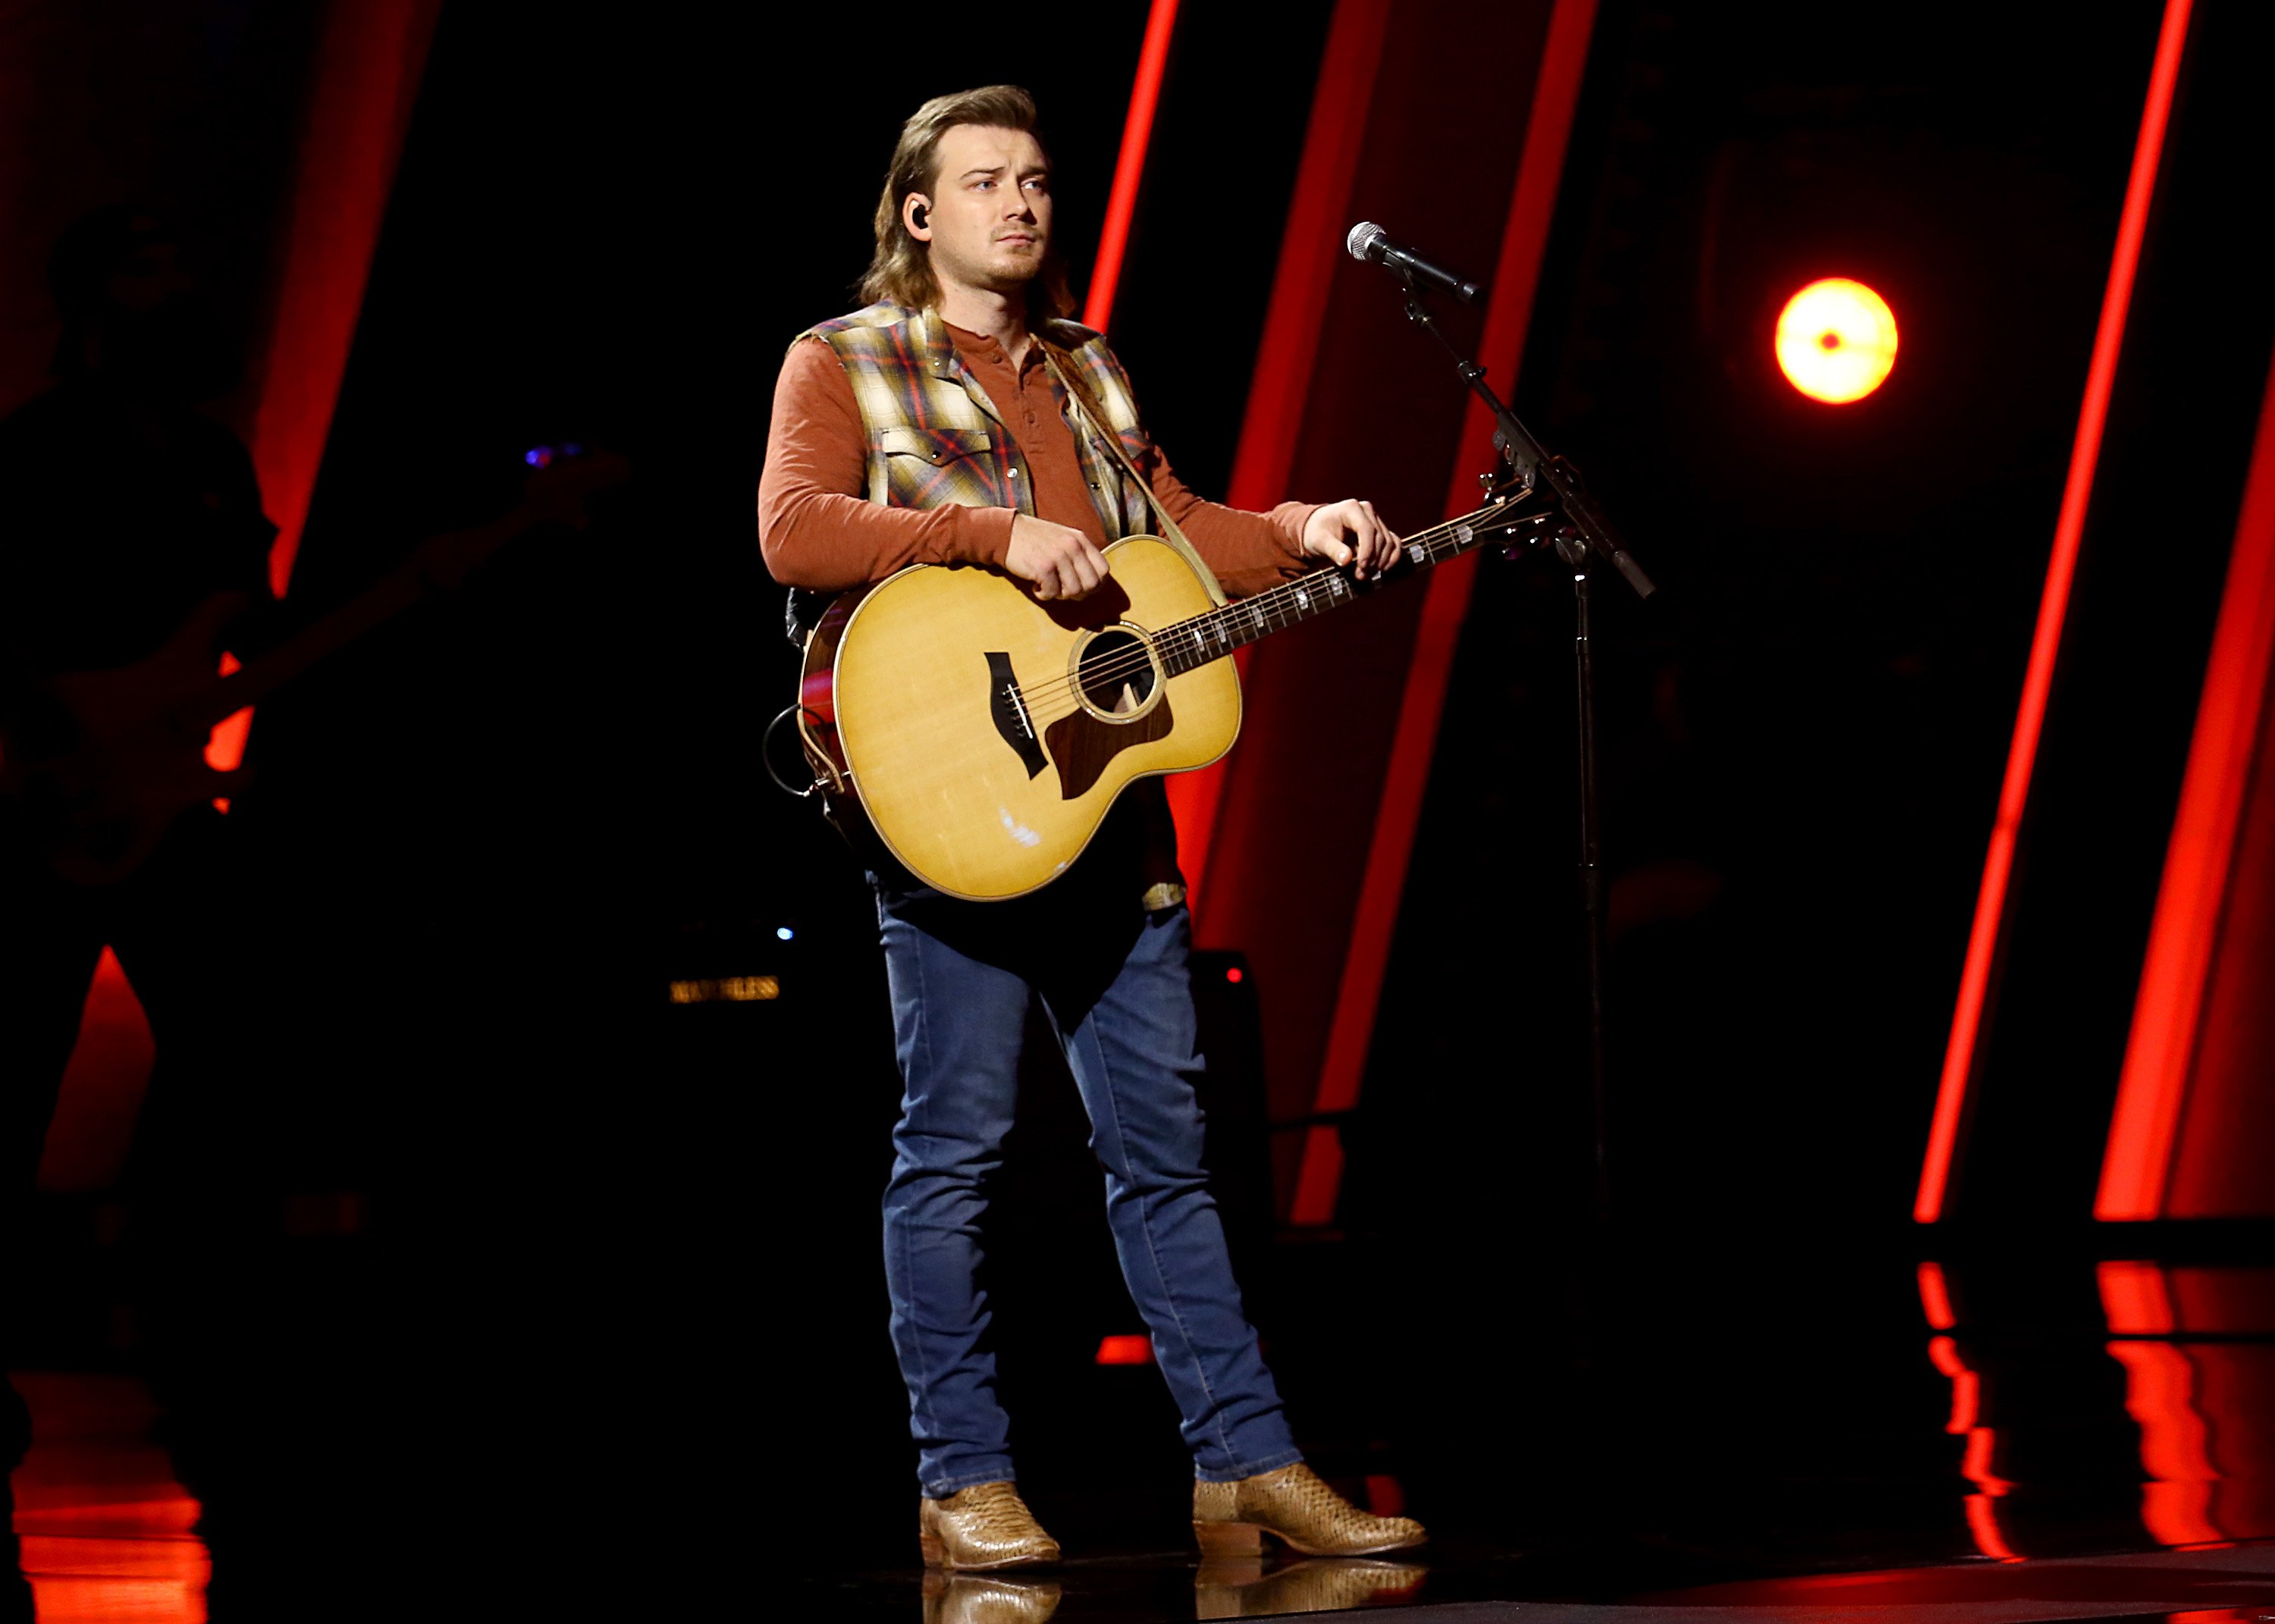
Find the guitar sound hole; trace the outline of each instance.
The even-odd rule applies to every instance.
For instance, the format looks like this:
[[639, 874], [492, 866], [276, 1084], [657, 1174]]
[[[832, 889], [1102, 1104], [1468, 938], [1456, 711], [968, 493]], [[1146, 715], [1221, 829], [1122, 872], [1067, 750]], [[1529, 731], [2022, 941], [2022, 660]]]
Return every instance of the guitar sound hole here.
[[1085, 647], [1080, 659], [1077, 677], [1085, 698], [1098, 709], [1110, 714], [1131, 714], [1144, 707], [1152, 696], [1156, 679], [1155, 670], [1141, 639], [1127, 631], [1109, 628], [1099, 633]]

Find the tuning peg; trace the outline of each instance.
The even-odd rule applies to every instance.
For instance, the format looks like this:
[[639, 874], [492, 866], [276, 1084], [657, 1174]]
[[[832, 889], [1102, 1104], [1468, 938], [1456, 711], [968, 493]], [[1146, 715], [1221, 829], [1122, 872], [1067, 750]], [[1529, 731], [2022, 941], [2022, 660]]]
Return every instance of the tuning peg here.
[[1553, 539], [1547, 527], [1554, 514], [1537, 514], [1515, 522], [1501, 548], [1504, 556], [1512, 559], [1522, 557], [1529, 551]]

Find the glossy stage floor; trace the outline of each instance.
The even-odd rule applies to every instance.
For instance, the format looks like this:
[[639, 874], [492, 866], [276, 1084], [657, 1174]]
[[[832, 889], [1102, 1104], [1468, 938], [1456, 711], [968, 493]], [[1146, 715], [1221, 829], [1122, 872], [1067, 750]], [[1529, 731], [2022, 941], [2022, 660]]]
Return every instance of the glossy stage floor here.
[[[1409, 1559], [1199, 1560], [1184, 1527], [1172, 1417], [1143, 1359], [1018, 1378], [1024, 1492], [1069, 1552], [1059, 1569], [1001, 1577], [927, 1575], [918, 1567], [904, 1455], [870, 1341], [849, 1362], [744, 1359], [764, 1325], [718, 1366], [679, 1366], [671, 1341], [563, 1371], [530, 1356], [401, 1380], [396, 1361], [338, 1356], [329, 1386], [284, 1379], [292, 1350], [218, 1405], [207, 1381], [110, 1368], [17, 1371], [34, 1441], [11, 1478], [16, 1568], [0, 1620], [187, 1621], [248, 1617], [509, 1617], [631, 1605], [638, 1614], [994, 1624], [1259, 1617], [1368, 1607], [1462, 1620], [2029, 1620], [2074, 1618], [2275, 1619], [2275, 1272], [2263, 1233], [2191, 1231], [2089, 1248], [2091, 1235], [2006, 1242], [1926, 1259], [1894, 1239], [1852, 1247], [1631, 1243], [1523, 1260], [1451, 1303], [1442, 1278], [1379, 1276], [1357, 1315], [1301, 1325], [1299, 1277], [1265, 1317], [1292, 1405], [1322, 1470], [1356, 1497], [1424, 1517], [1434, 1540]], [[300, 1348], [380, 1347], [339, 1326]], [[179, 1391], [185, 1410], [169, 1416], [153, 1394]]]

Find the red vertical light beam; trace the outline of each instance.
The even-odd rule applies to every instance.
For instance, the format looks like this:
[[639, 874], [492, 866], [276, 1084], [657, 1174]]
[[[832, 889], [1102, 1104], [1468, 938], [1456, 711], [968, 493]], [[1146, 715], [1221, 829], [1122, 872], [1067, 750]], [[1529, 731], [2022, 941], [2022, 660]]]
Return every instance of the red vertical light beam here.
[[1103, 330], [1110, 318], [1138, 194], [1177, 10], [1177, 0], [1153, 0], [1128, 110], [1118, 160], [1083, 317], [1085, 325]]
[[2205, 993], [2232, 872], [2243, 805], [2261, 731], [2275, 638], [2275, 368], [2271, 368], [2177, 811], [2160, 886], [2096, 1202], [2096, 1217], [2106, 1221], [2163, 1217], [2175, 1141], [2196, 1047]]
[[1966, 956], [1914, 1212], [1916, 1222], [1936, 1222], [1942, 1215], [1958, 1134], [1969, 1088], [2022, 815], [2025, 810], [2067, 610], [2189, 18], [2191, 0], [2168, 0], [2160, 30], [2034, 636]]
[[[1348, 1111], [1358, 1095], [1456, 645], [1471, 591], [1477, 563], [1473, 558], [1455, 561], [1431, 574], [1372, 833], [1314, 1108], [1321, 1116]], [[1487, 368], [1514, 381], [1529, 323], [1591, 35], [1596, 0], [1558, 0], [1552, 11], [1510, 208], [1498, 255], [1479, 357]], [[1332, 1220], [1343, 1164], [1340, 1141], [1333, 1128], [1320, 1124], [1307, 1132], [1289, 1220], [1296, 1225], [1323, 1225]], [[1493, 464], [1493, 421], [1481, 403], [1472, 402], [1465, 418], [1447, 512], [1454, 515], [1475, 506], [1474, 472]]]
[[[1342, 244], [1342, 221], [1348, 208], [1388, 19], [1389, 0], [1338, 0], [1323, 53], [1228, 492], [1231, 505], [1251, 510], [1268, 509], [1284, 496]], [[1229, 761], [1167, 780], [1167, 792], [1177, 830], [1180, 861], [1192, 895], [1197, 930], [1206, 925], [1206, 880], [1213, 830], [1231, 767]], [[1253, 649], [1243, 647], [1233, 655], [1244, 677]]]
[[[283, 214], [275, 291], [250, 445], [266, 512], [278, 527], [268, 563], [271, 588], [281, 598], [288, 586], [359, 316], [371, 266], [423, 72], [441, 0], [391, 0], [331, 8], [312, 70], [293, 189]], [[227, 772], [239, 764], [246, 745], [253, 714], [246, 709], [215, 728], [206, 753], [209, 765]]]
[[280, 529], [270, 557], [272, 586], [281, 596], [289, 579], [360, 312], [371, 264], [419, 88], [440, 0], [389, 0], [388, 4], [331, 7], [314, 69], [296, 182], [285, 210], [276, 301], [251, 447], [267, 510]]

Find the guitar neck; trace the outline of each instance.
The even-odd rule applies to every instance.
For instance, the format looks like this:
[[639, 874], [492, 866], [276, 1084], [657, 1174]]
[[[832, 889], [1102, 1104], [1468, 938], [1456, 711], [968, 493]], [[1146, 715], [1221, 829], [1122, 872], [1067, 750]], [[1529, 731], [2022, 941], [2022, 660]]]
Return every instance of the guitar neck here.
[[[1357, 584], [1337, 567], [1326, 567], [1258, 594], [1235, 601], [1160, 631], [1154, 637], [1165, 669], [1171, 676], [1193, 669], [1269, 635], [1370, 595], [1376, 583]], [[1494, 503], [1402, 540], [1402, 562], [1391, 573], [1431, 567], [1500, 538], [1518, 522], [1511, 503]]]
[[[445, 588], [447, 582], [424, 563], [435, 544], [431, 544], [359, 595], [288, 636], [274, 648], [217, 682], [211, 695], [199, 706], [199, 725], [210, 727], [242, 708], [259, 703], [329, 655], [352, 644], [372, 630]], [[491, 523], [436, 540], [449, 542], [452, 573], [459, 574], [530, 527], [537, 516], [525, 505]]]

